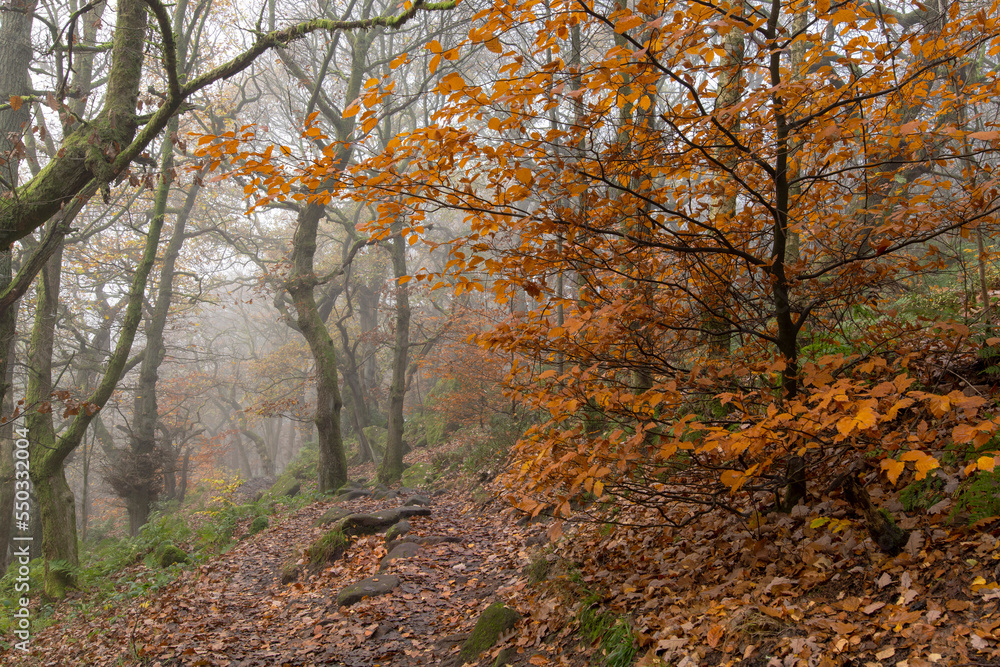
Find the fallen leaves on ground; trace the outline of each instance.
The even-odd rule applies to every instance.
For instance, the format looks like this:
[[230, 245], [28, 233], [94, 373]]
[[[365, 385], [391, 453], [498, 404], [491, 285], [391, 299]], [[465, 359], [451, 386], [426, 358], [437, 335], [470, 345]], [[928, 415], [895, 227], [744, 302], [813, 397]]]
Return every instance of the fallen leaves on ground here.
[[[901, 555], [891, 558], [877, 552], [861, 528], [846, 521], [846, 506], [834, 498], [790, 514], [767, 514], [751, 528], [734, 517], [707, 516], [685, 529], [587, 525], [568, 527], [555, 546], [548, 543], [551, 525], [520, 525], [498, 503], [476, 504], [458, 490], [434, 497], [431, 517], [411, 517], [412, 536], [453, 536], [460, 541], [425, 545], [415, 556], [391, 561], [384, 573], [400, 576], [401, 585], [387, 595], [366, 599], [352, 607], [337, 607], [336, 594], [347, 585], [376, 574], [386, 551], [382, 534], [357, 538], [344, 558], [285, 586], [279, 583], [280, 567], [322, 534], [312, 523], [334, 502], [316, 502], [183, 576], [157, 593], [132, 599], [126, 607], [73, 615], [60, 611], [53, 625], [34, 636], [31, 654], [4, 654], [2, 663], [16, 667], [104, 665], [194, 666], [437, 665], [453, 660], [483, 609], [498, 598], [517, 608], [525, 617], [479, 663], [490, 666], [501, 649], [514, 649], [514, 665], [590, 665], [600, 650], [577, 633], [584, 599], [597, 599], [601, 609], [631, 620], [642, 665], [764, 665], [778, 667], [857, 664], [905, 667], [1000, 663], [1000, 521], [965, 527], [951, 525], [947, 506], [909, 517], [888, 502], [912, 537]], [[370, 511], [399, 502], [363, 498], [341, 504], [350, 511]], [[544, 582], [529, 585], [527, 564], [543, 560], [552, 564]], [[621, 525], [644, 517], [625, 511], [616, 516]]]

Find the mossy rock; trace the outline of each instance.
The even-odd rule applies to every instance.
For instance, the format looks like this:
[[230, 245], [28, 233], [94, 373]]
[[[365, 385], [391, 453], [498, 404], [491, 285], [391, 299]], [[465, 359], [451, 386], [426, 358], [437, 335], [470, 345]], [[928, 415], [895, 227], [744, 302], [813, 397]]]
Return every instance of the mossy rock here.
[[410, 558], [416, 555], [421, 551], [422, 547], [416, 543], [408, 542], [404, 542], [394, 546], [392, 550], [380, 561], [380, 571], [384, 569], [394, 560], [399, 559]]
[[321, 566], [326, 563], [334, 561], [340, 558], [346, 551], [350, 542], [339, 527], [331, 530], [326, 533], [310, 546], [308, 550], [308, 555], [310, 563], [315, 566]]
[[432, 482], [435, 477], [433, 469], [429, 463], [423, 462], [419, 462], [411, 465], [403, 471], [401, 481], [403, 486], [417, 488], [426, 486]]
[[529, 584], [536, 585], [546, 580], [551, 567], [550, 561], [543, 555], [539, 554], [531, 561], [529, 565], [525, 567], [525, 571], [528, 576]]
[[353, 480], [349, 479], [335, 491], [337, 495], [345, 493], [349, 491], [363, 489], [365, 485], [365, 480], [362, 479], [358, 480]]
[[501, 650], [497, 656], [496, 660], [494, 662], [492, 667], [504, 667], [515, 664], [514, 661], [516, 657], [516, 651], [512, 648], [508, 647]]
[[371, 513], [364, 513], [352, 514], [342, 519], [337, 523], [337, 527], [346, 535], [369, 535], [381, 532], [396, 524], [402, 519], [412, 516], [426, 516], [431, 514], [430, 508], [424, 507], [401, 507], [397, 508], [387, 509]]
[[264, 516], [257, 516], [252, 522], [249, 529], [249, 535], [255, 535], [269, 527], [269, 520]]
[[325, 526], [340, 520], [353, 513], [339, 506], [333, 506], [326, 511], [321, 517], [314, 522], [314, 526], [319, 527]]
[[296, 580], [299, 575], [299, 567], [295, 560], [288, 560], [282, 567], [280, 579], [282, 584], [288, 584]]
[[288, 474], [284, 474], [279, 478], [267, 493], [273, 498], [293, 497], [299, 493], [301, 489], [301, 482], [293, 476]]
[[188, 555], [182, 550], [174, 545], [167, 545], [162, 551], [159, 557], [159, 563], [161, 567], [165, 568], [177, 563], [188, 563], [189, 561]]
[[497, 641], [502, 633], [511, 628], [522, 618], [519, 613], [498, 601], [489, 606], [480, 616], [470, 637], [463, 645], [459, 657], [464, 662], [475, 662], [481, 654], [491, 648]]
[[403, 503], [404, 507], [412, 507], [417, 506], [428, 507], [431, 503], [429, 498], [421, 494], [414, 494], [407, 498]]
[[372, 494], [368, 491], [364, 489], [348, 489], [348, 490], [336, 496], [334, 501], [340, 502], [344, 502], [360, 498], [370, 497]]
[[400, 519], [397, 523], [391, 526], [386, 532], [385, 539], [387, 543], [392, 541], [406, 534], [411, 528], [410, 523], [405, 519]]
[[391, 575], [378, 575], [360, 581], [345, 588], [337, 595], [337, 603], [341, 606], [350, 606], [367, 597], [373, 597], [386, 594], [390, 592], [399, 585], [400, 581], [398, 577]]

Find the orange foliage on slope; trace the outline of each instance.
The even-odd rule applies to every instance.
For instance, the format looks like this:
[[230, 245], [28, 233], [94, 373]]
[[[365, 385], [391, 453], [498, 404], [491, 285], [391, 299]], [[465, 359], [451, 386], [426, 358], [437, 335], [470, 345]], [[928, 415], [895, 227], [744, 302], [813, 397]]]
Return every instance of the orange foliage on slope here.
[[[389, 224], [404, 218], [403, 234], [416, 241], [435, 207], [464, 211], [471, 231], [452, 242], [447, 270], [413, 277], [458, 293], [489, 289], [501, 305], [524, 293], [532, 300], [525, 315], [480, 338], [488, 350], [513, 357], [511, 395], [550, 416], [519, 443], [511, 484], [513, 501], [533, 513], [550, 502], [564, 515], [581, 491], [657, 507], [687, 502], [695, 513], [733, 505], [732, 493], [776, 493], [788, 481], [791, 457], [806, 457], [809, 476], [823, 483], [873, 455], [892, 481], [910, 464], [920, 476], [933, 468], [942, 450], [988, 440], [998, 428], [980, 400], [939, 389], [908, 370], [908, 362], [939, 345], [895, 316], [881, 296], [903, 277], [943, 265], [932, 244], [941, 237], [992, 223], [1000, 198], [993, 172], [1000, 140], [993, 98], [1000, 74], [979, 67], [975, 54], [1000, 52], [1000, 8], [917, 7], [909, 14], [883, 8], [797, 2], [665, 3], [641, 1], [633, 7], [569, 2], [497, 4], [478, 13], [463, 50], [479, 49], [481, 69], [443, 75], [434, 91], [447, 102], [430, 125], [401, 133], [382, 151], [355, 168], [340, 190], [286, 195], [297, 199], [345, 196], [372, 202], [380, 214], [372, 233], [388, 235]], [[317, 184], [332, 168], [327, 159], [276, 174], [268, 153], [245, 156], [245, 170], [273, 186], [268, 197], [283, 198], [288, 183]], [[391, 74], [370, 81], [358, 104], [370, 116], [391, 92]], [[881, 330], [843, 324], [859, 304], [881, 317]], [[827, 355], [803, 354], [805, 342], [826, 336], [850, 351]], [[969, 330], [952, 326], [949, 337], [968, 342]], [[323, 131], [311, 125], [305, 134], [322, 142]]]

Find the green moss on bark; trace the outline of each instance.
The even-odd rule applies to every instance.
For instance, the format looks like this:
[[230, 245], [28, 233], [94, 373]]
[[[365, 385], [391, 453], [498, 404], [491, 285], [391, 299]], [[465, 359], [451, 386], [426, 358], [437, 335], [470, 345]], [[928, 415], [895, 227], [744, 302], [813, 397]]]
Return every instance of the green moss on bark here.
[[495, 602], [486, 609], [478, 620], [475, 627], [468, 640], [463, 644], [460, 654], [460, 659], [464, 662], [473, 662], [484, 652], [492, 647], [503, 632], [513, 627], [521, 617], [519, 613], [500, 602]]

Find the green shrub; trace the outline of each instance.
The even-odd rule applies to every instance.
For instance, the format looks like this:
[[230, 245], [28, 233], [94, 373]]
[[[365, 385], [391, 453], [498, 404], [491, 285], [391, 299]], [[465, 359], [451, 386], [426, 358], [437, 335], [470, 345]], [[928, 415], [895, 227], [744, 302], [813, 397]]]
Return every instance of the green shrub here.
[[337, 559], [344, 553], [349, 545], [348, 539], [340, 529], [336, 528], [327, 532], [309, 547], [308, 554], [310, 563], [315, 566], [319, 566]]
[[185, 564], [189, 562], [188, 554], [174, 545], [170, 544], [165, 546], [159, 556], [159, 563], [160, 567], [165, 568], [177, 563]]
[[925, 510], [945, 499], [944, 489], [945, 481], [932, 472], [923, 479], [913, 482], [902, 489], [899, 494], [899, 499], [905, 511], [910, 512], [917, 510]]
[[270, 524], [266, 516], [257, 516], [252, 522], [250, 526], [249, 533], [250, 535], [254, 535], [268, 528]]
[[291, 476], [301, 481], [307, 481], [317, 478], [319, 455], [317, 442], [312, 441], [305, 444], [282, 474]]
[[603, 657], [602, 663], [607, 667], [629, 667], [635, 659], [638, 647], [631, 624], [626, 616], [616, 616], [597, 607], [599, 596], [591, 595], [585, 599], [577, 618], [580, 625], [580, 631], [590, 643], [600, 643]]
[[955, 506], [952, 511], [952, 517], [963, 511], [968, 512], [970, 524], [982, 519], [1000, 516], [1000, 469], [989, 472], [979, 472], [963, 482], [954, 496]]

